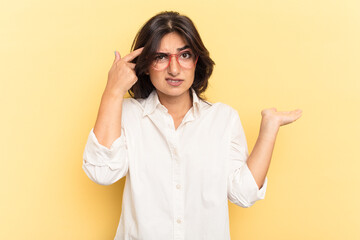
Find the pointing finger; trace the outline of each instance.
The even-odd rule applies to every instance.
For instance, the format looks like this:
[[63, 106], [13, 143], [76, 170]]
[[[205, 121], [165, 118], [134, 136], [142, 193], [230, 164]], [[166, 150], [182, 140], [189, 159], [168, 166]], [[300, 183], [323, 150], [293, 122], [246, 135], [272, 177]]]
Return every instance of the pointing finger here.
[[142, 51], [145, 48], [143, 47], [141, 48], [140, 48], [132, 52], [124, 57], [123, 60], [127, 61], [128, 62], [132, 61], [135, 58], [140, 55]]
[[114, 51], [115, 55], [114, 63], [120, 60], [121, 58], [120, 54], [116, 51], [115, 52]]

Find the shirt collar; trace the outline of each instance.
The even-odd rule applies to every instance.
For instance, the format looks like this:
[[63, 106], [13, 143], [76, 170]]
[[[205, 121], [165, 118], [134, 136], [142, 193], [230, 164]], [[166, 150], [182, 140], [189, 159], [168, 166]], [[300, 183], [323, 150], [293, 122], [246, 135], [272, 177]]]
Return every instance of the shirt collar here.
[[[160, 102], [155, 88], [150, 94], [145, 101], [145, 103], [143, 115], [144, 116], [152, 114], [157, 107], [159, 107], [162, 111], [167, 112], [169, 112], [168, 111], [165, 106], [163, 106]], [[201, 103], [199, 102], [201, 101], [193, 88], [191, 88], [193, 99], [193, 109], [195, 117], [199, 116], [200, 112]]]

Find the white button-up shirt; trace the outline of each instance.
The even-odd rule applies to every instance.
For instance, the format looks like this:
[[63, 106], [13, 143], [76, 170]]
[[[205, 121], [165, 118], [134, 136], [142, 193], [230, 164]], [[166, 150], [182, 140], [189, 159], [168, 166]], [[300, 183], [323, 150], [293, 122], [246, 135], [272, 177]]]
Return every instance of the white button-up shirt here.
[[113, 142], [109, 149], [99, 143], [92, 128], [88, 137], [83, 156], [83, 169], [89, 178], [98, 184], [107, 185], [111, 184], [126, 176], [122, 205], [122, 211], [115, 239], [116, 240], [230, 240], [228, 208], [228, 199], [233, 203], [242, 207], [249, 207], [259, 200], [264, 198], [267, 185], [267, 177], [261, 189], [259, 189], [246, 163], [248, 156], [247, 142], [239, 116], [236, 110], [223, 103], [208, 103], [198, 98], [195, 92], [192, 88], [193, 98], [193, 105], [183, 119], [179, 127], [175, 129], [173, 119], [166, 109], [159, 101], [158, 96], [155, 90], [151, 93], [147, 99], [140, 99], [126, 98], [123, 102], [121, 125], [121, 136]]

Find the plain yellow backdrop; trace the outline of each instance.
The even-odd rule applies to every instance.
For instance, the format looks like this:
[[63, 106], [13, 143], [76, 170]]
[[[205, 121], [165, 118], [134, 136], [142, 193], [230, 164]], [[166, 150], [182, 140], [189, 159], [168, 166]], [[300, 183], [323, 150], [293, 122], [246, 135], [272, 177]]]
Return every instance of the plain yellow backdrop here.
[[95, 122], [102, 93], [106, 84], [108, 71], [114, 59], [114, 49], [124, 55], [129, 53], [132, 40], [142, 24], [155, 14], [164, 10], [175, 10], [187, 15], [194, 21], [216, 65], [206, 96], [212, 102], [222, 102], [237, 108], [244, 127], [250, 153], [255, 143], [260, 125], [262, 109], [274, 107], [281, 111], [303, 109], [303, 116], [294, 123], [280, 127], [268, 175], [269, 182], [266, 197], [247, 210], [229, 203], [231, 237], [235, 240], [287, 239], [360, 239], [359, 175], [360, 163], [359, 144], [360, 126], [360, 2], [356, 0], [239, 1], [188, 1], [86, 1], [82, 0], [44, 1], [34, 0], [2, 1], [0, 3], [0, 100], [1, 105], [0, 176], [1, 187], [0, 210], [0, 239], [113, 239], [120, 216], [124, 178], [109, 187], [94, 184], [82, 170], [82, 155], [88, 135]]

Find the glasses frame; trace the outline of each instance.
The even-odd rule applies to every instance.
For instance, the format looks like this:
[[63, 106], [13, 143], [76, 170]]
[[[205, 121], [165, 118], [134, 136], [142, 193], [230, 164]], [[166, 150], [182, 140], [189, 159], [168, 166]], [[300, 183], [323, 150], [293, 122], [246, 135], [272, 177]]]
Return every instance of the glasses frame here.
[[[183, 50], [175, 54], [170, 54], [158, 52], [157, 54], [162, 54], [167, 55], [167, 56], [169, 59], [167, 66], [162, 68], [163, 69], [156, 69], [154, 66], [154, 64], [151, 65], [154, 70], [158, 71], [162, 71], [168, 68], [170, 65], [172, 58], [172, 56], [175, 56], [177, 62], [181, 68], [187, 69], [191, 69], [193, 67], [189, 68], [183, 67], [180, 63], [178, 58], [180, 57], [178, 56], [182, 56], [180, 55], [186, 52], [189, 52], [189, 49], [184, 49], [186, 50]], [[196, 66], [198, 59], [199, 55], [198, 57], [197, 55], [194, 63], [194, 66], [192, 67]], [[191, 50], [191, 54], [193, 54], [192, 52]]]

